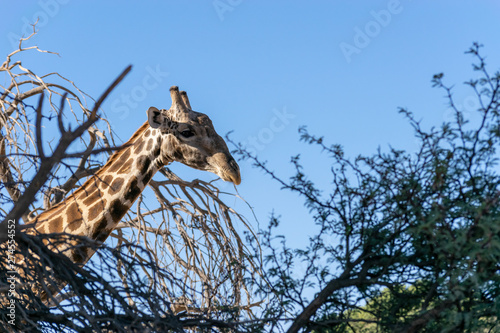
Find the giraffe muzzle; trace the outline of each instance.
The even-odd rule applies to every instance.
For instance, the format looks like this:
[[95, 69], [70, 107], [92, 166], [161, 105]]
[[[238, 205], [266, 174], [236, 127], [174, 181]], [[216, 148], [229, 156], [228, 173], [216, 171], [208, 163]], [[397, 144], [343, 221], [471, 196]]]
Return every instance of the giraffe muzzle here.
[[241, 182], [241, 178], [239, 166], [233, 158], [231, 156], [231, 160], [229, 162], [230, 167], [231, 171], [229, 175], [229, 176], [231, 180], [235, 185], [239, 185]]
[[241, 179], [240, 170], [238, 165], [231, 155], [228, 155], [224, 153], [216, 153], [208, 159], [209, 163], [214, 170], [213, 172], [215, 173], [225, 181], [233, 182], [235, 185], [239, 185], [241, 183]]

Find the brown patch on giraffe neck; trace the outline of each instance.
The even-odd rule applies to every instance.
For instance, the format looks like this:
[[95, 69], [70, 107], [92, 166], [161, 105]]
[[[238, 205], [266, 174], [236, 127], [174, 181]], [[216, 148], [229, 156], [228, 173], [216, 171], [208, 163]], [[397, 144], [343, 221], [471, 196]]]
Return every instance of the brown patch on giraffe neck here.
[[100, 220], [95, 223], [95, 227], [93, 231], [92, 230], [91, 238], [102, 242], [108, 237], [111, 231], [111, 228], [108, 228], [108, 224], [109, 224], [106, 218], [106, 217], [103, 216]]
[[143, 175], [147, 172], [150, 166], [151, 162], [151, 157], [144, 155], [138, 158], [136, 162], [136, 166], [139, 171], [140, 174]]
[[60, 233], [63, 232], [63, 223], [64, 221], [62, 216], [59, 216], [52, 220], [51, 226], [52, 232], [56, 233]]
[[110, 203], [110, 206], [109, 211], [114, 222], [121, 220], [121, 219], [125, 214], [129, 208], [129, 206], [125, 204], [119, 199], [115, 199], [114, 201]]
[[89, 247], [85, 246], [76, 246], [71, 252], [71, 258], [75, 263], [80, 264], [84, 264], [89, 258], [89, 251], [90, 251]]
[[132, 178], [129, 183], [127, 187], [129, 189], [125, 192], [124, 199], [129, 201], [132, 202], [139, 196], [143, 189], [144, 188], [140, 188], [138, 182], [137, 178]]
[[97, 189], [90, 193], [87, 193], [83, 200], [83, 204], [88, 206], [97, 201], [102, 200], [102, 193]]
[[152, 149], [154, 140], [151, 137], [148, 141], [146, 149], [147, 151], [151, 151]]
[[142, 141], [140, 142], [135, 145], [134, 146], [134, 154], [140, 154], [142, 151], [144, 147], [145, 143], [146, 142]]
[[91, 221], [95, 220], [98, 216], [102, 214], [105, 210], [107, 200], [103, 198], [99, 200], [91, 206], [89, 207], [88, 212], [88, 220]]
[[108, 189], [108, 193], [112, 195], [122, 191], [123, 185], [125, 181], [126, 180], [122, 177], [118, 177], [114, 179]]
[[67, 229], [64, 230], [67, 232], [71, 232], [76, 230], [79, 229], [83, 221], [83, 218], [77, 202], [71, 202], [67, 208], [66, 211], [66, 218], [69, 223], [67, 225]]

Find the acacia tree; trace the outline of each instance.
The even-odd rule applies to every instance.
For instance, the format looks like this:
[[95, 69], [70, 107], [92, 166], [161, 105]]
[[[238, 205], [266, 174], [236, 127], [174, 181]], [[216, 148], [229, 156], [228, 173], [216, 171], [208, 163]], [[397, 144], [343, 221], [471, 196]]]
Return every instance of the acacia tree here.
[[[105, 99], [130, 70], [126, 69], [94, 104], [92, 109], [87, 108], [87, 100], [94, 100], [81, 91], [74, 83], [58, 73], [37, 74], [20, 61], [26, 52], [52, 53], [25, 44], [35, 35], [35, 29], [32, 35], [20, 40], [18, 49], [9, 54], [0, 69], [7, 85], [0, 87], [0, 218], [0, 312], [0, 331], [113, 331], [132, 332], [197, 329], [212, 330], [229, 328], [238, 329], [237, 318], [247, 318], [255, 306], [245, 280], [260, 270], [249, 254], [236, 229], [252, 231], [245, 218], [224, 203], [224, 196], [231, 195], [218, 190], [217, 183], [198, 180], [186, 182], [165, 167], [150, 183], [146, 192], [150, 199], [141, 196], [105, 244], [67, 234], [30, 236], [23, 232], [23, 224], [64, 199], [101, 167], [111, 153], [120, 147], [116, 145], [112, 129], [105, 117]], [[77, 266], [62, 254], [50, 251], [45, 245], [48, 240], [97, 249], [97, 253], [85, 267]], [[30, 286], [30, 281], [38, 281], [46, 292], [55, 289], [64, 281], [66, 288], [51, 304], [44, 304]], [[8, 258], [22, 258], [23, 263], [13, 262]], [[15, 321], [12, 316], [11, 304], [15, 304]], [[9, 232], [15, 228], [15, 236]]]
[[497, 149], [500, 142], [500, 72], [490, 76], [478, 44], [474, 44], [467, 52], [475, 57], [474, 69], [477, 77], [465, 83], [476, 96], [479, 106], [475, 122], [470, 122], [454, 101], [451, 88], [444, 84], [443, 74], [435, 75], [432, 80], [434, 86], [443, 90], [454, 114], [454, 120], [426, 131], [407, 109], [400, 110], [414, 129], [420, 147], [414, 153], [394, 148], [379, 150], [373, 155], [348, 158], [340, 145], [327, 145], [325, 138], [312, 135], [304, 128], [300, 129], [301, 139], [327, 153], [331, 159], [332, 191], [325, 194], [308, 178], [298, 155], [291, 159], [296, 173], [287, 180], [274, 173], [266, 164], [239, 146], [237, 151], [243, 159], [248, 159], [281, 185], [283, 190], [291, 191], [303, 197], [319, 232], [309, 238], [309, 244], [306, 248], [294, 249], [288, 247], [284, 238], [275, 233], [281, 219], [274, 215], [267, 230], [261, 231], [265, 268], [265, 283], [254, 283], [259, 295], [272, 296], [263, 313], [263, 319], [268, 321], [267, 331], [364, 332], [491, 332], [500, 329], [497, 318], [500, 314], [500, 180]]

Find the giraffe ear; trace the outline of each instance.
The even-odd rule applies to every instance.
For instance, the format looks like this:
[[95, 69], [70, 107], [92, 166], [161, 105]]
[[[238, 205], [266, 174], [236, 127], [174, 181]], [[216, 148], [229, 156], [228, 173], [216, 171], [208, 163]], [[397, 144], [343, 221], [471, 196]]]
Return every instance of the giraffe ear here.
[[148, 122], [151, 127], [156, 129], [157, 128], [161, 126], [163, 124], [161, 112], [155, 107], [150, 107], [147, 112], [148, 116]]

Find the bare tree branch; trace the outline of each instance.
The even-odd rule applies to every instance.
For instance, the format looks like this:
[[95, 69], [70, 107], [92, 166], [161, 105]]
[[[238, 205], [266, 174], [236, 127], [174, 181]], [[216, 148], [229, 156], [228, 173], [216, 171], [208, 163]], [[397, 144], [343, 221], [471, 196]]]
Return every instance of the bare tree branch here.
[[[256, 238], [248, 220], [224, 202], [239, 196], [219, 191], [216, 182], [184, 181], [165, 167], [155, 177], [105, 245], [65, 234], [33, 236], [21, 231], [30, 225], [17, 225], [15, 254], [10, 253], [6, 242], [0, 243], [0, 255], [20, 259], [14, 266], [19, 273], [16, 289], [21, 294], [16, 300], [23, 329], [28, 330], [39, 323], [50, 323], [51, 327], [72, 329], [91, 327], [96, 330], [139, 331], [167, 328], [182, 331], [191, 327], [216, 327], [240, 330], [242, 323], [234, 318], [248, 318], [262, 303], [262, 299], [255, 300], [247, 281], [259, 279], [261, 263], [253, 257], [254, 249], [247, 249], [241, 230]], [[86, 95], [71, 81], [57, 73], [41, 74], [32, 71], [15, 58], [29, 51], [43, 51], [36, 47], [24, 47], [21, 42], [19, 49], [9, 54], [0, 69], [10, 83], [0, 87], [0, 126], [3, 144], [0, 159], [0, 197], [2, 204], [4, 220], [1, 224], [0, 241], [7, 239], [7, 222], [22, 215], [25, 222], [64, 199], [106, 161], [102, 153], [124, 148], [116, 145], [110, 124], [96, 113], [105, 114], [100, 107], [107, 95], [131, 68], [126, 69], [96, 102], [91, 112], [86, 106]], [[80, 267], [51, 252], [60, 241], [68, 247], [96, 249], [95, 258], [84, 267]], [[9, 287], [5, 282], [10, 268], [7, 261], [0, 263], [0, 325], [4, 324]], [[52, 310], [47, 308], [32, 288], [35, 282], [51, 301]], [[69, 148], [74, 140], [80, 140], [84, 148]], [[112, 321], [99, 317], [103, 312], [117, 320]], [[67, 282], [67, 292], [55, 294]], [[66, 318], [58, 315], [61, 311], [65, 312]], [[181, 312], [174, 316], [175, 309]]]

